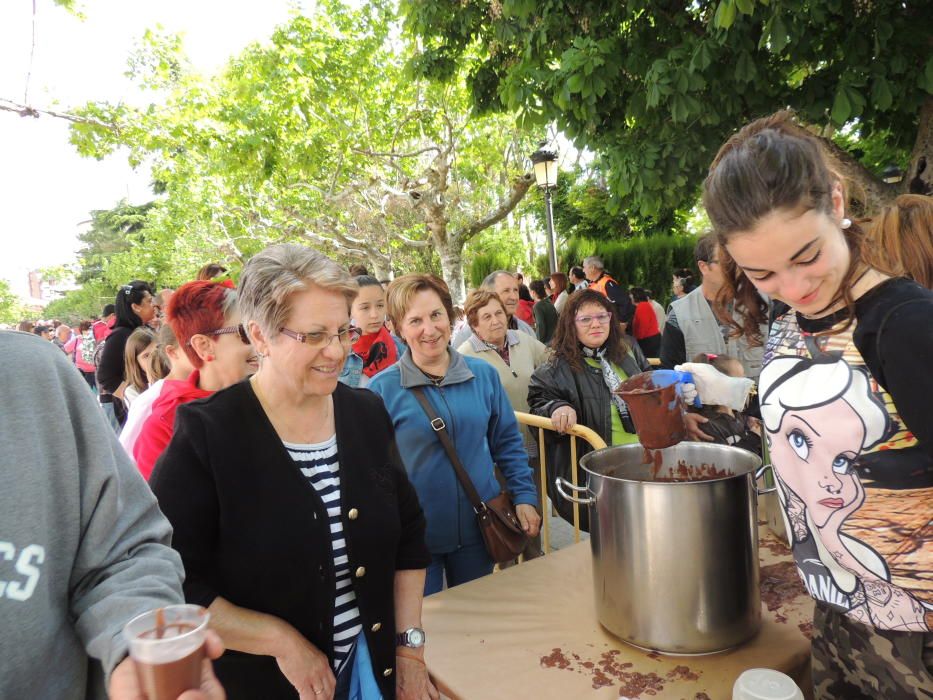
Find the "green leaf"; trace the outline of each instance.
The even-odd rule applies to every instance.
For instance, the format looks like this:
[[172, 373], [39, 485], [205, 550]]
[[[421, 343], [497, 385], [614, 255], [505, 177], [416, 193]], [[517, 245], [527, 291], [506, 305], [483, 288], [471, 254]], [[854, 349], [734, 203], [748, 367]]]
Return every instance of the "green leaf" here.
[[757, 75], [757, 69], [751, 56], [748, 51], [742, 51], [739, 54], [735, 70], [735, 77], [737, 81], [748, 83], [755, 79]]
[[692, 56], [689, 69], [692, 71], [702, 71], [707, 69], [712, 62], [712, 54], [708, 41], [700, 41]]
[[872, 92], [872, 100], [874, 107], [880, 111], [885, 111], [889, 110], [893, 102], [893, 96], [888, 82], [884, 76], [880, 76], [873, 81]]
[[653, 108], [659, 105], [661, 95], [659, 87], [657, 84], [650, 84], [647, 89], [647, 106]]
[[753, 14], [754, 10], [754, 0], [735, 0], [735, 3], [739, 11], [743, 14], [749, 15]]
[[831, 113], [831, 118], [838, 126], [842, 126], [849, 118], [851, 111], [851, 106], [847, 97], [844, 87], [840, 87], [836, 93]]
[[736, 14], [736, 8], [733, 0], [721, 0], [714, 17], [714, 25], [719, 28], [724, 29], [729, 29], [734, 22]]
[[786, 27], [780, 14], [776, 14], [773, 19], [770, 36], [770, 49], [772, 53], [780, 53], [789, 43], [789, 39]]
[[933, 55], [927, 60], [920, 82], [920, 87], [930, 94], [933, 94]]
[[677, 94], [672, 97], [671, 104], [671, 113], [674, 122], [686, 122], [689, 112], [689, 107], [683, 95]]
[[579, 93], [582, 91], [584, 83], [583, 76], [576, 73], [571, 75], [567, 82], [567, 87], [571, 93]]

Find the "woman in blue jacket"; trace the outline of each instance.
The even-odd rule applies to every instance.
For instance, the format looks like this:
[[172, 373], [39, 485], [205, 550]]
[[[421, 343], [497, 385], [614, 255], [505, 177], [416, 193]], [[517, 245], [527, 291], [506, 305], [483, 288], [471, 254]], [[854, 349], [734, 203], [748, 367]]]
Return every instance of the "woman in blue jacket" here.
[[486, 551], [472, 506], [456, 478], [454, 469], [422, 408], [411, 389], [422, 386], [437, 415], [443, 419], [460, 458], [482, 500], [493, 498], [501, 490], [494, 471], [497, 465], [504, 476], [521, 524], [530, 537], [537, 534], [541, 519], [536, 509], [537, 496], [532, 473], [513, 411], [494, 367], [480, 360], [463, 356], [449, 347], [453, 314], [451, 297], [443, 282], [430, 275], [410, 274], [394, 280], [388, 288], [388, 312], [396, 330], [410, 349], [396, 364], [375, 376], [368, 388], [382, 396], [395, 428], [397, 443], [411, 481], [416, 490], [427, 520], [426, 543], [432, 556], [425, 584], [425, 595], [442, 590], [444, 574], [450, 587], [490, 574], [494, 564]]

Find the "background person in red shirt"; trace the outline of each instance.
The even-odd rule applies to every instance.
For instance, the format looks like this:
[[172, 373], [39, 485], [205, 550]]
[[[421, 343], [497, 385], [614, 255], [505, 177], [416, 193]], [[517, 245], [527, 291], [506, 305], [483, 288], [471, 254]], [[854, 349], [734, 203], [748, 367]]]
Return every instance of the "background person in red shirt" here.
[[631, 292], [631, 297], [635, 307], [632, 325], [632, 333], [647, 358], [659, 358], [661, 338], [657, 315], [646, 291], [638, 287], [632, 287]]
[[148, 480], [155, 463], [171, 440], [173, 434], [175, 413], [179, 405], [199, 398], [203, 398], [240, 381], [258, 370], [258, 357], [241, 325], [235, 290], [212, 281], [194, 281], [181, 286], [172, 297], [167, 309], [167, 319], [178, 341], [195, 369], [185, 381], [165, 380], [161, 393], [152, 406], [152, 413], [145, 422], [133, 449], [133, 454], [140, 472]]

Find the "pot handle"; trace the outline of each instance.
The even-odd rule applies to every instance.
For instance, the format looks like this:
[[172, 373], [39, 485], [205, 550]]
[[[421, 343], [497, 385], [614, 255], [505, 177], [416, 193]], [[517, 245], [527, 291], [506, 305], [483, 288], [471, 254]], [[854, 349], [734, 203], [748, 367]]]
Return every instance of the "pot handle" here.
[[[577, 486], [565, 480], [561, 477], [555, 478], [555, 486], [560, 496], [569, 501], [582, 505], [589, 505], [597, 503], [594, 495], [589, 491], [588, 487], [583, 487]], [[564, 486], [578, 493], [586, 493], [591, 495], [587, 498], [582, 498], [566, 493], [563, 488]]]
[[757, 481], [762, 478], [766, 470], [772, 470], [772, 476], [775, 476], [773, 466], [770, 462], [761, 466], [755, 473], [754, 482], [755, 480], [755, 491], [758, 496], [774, 492], [777, 490], [777, 486], [768, 487], [760, 490], [757, 486]]

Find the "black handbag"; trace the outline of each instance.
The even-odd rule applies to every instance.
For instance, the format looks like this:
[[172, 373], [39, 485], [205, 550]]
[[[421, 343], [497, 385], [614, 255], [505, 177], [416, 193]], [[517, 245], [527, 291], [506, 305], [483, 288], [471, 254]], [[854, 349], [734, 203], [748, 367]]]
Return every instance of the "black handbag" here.
[[429, 419], [431, 426], [445, 450], [457, 476], [476, 514], [478, 524], [488, 553], [495, 562], [500, 564], [513, 560], [523, 552], [528, 542], [528, 537], [522, 528], [508, 493], [503, 491], [493, 498], [483, 503], [461, 462], [442, 418], [437, 415], [426, 396], [422, 387], [413, 387], [412, 391]]

